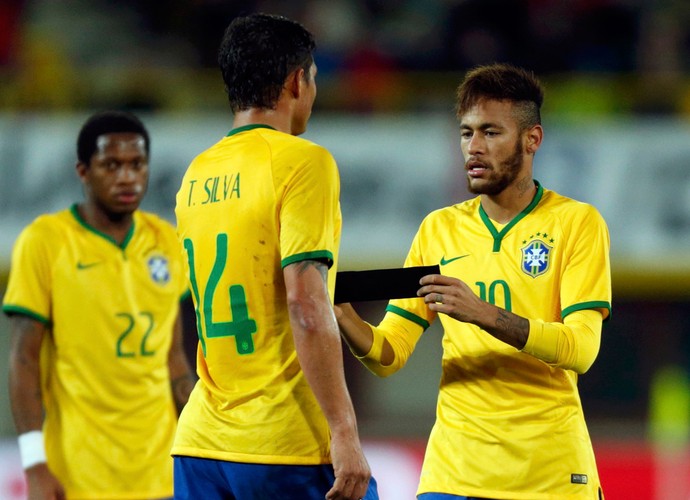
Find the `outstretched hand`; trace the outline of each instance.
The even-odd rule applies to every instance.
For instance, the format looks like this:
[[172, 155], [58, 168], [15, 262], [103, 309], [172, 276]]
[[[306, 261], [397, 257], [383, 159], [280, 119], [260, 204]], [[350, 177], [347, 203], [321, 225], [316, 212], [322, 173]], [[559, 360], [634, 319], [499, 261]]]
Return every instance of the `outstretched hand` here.
[[530, 327], [529, 320], [483, 300], [473, 293], [467, 284], [458, 279], [441, 275], [426, 275], [420, 281], [421, 287], [418, 291], [418, 296], [423, 297], [430, 310], [445, 314], [456, 320], [476, 325], [496, 338], [518, 349], [522, 349], [526, 345]]
[[425, 302], [432, 311], [445, 314], [459, 321], [475, 324], [479, 324], [482, 318], [486, 313], [486, 303], [479, 298], [469, 287], [466, 283], [458, 279], [438, 274], [424, 276], [420, 281], [421, 287], [417, 292], [418, 296], [423, 297]]

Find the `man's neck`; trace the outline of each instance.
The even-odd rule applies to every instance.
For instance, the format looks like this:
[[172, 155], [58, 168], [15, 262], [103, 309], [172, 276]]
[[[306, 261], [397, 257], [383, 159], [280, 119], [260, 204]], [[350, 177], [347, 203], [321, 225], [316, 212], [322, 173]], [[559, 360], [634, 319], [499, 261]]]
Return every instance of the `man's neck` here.
[[252, 108], [248, 110], [236, 112], [233, 121], [233, 129], [250, 125], [262, 124], [267, 125], [279, 131], [290, 134], [291, 132], [290, 120], [288, 115], [278, 109], [276, 110], [269, 110]]
[[518, 180], [496, 195], [481, 194], [481, 204], [488, 217], [501, 224], [505, 224], [509, 222], [526, 208], [532, 201], [537, 191], [537, 187], [531, 177], [527, 176]]
[[133, 224], [133, 213], [123, 214], [108, 214], [96, 206], [92, 203], [85, 202], [78, 205], [77, 209], [84, 222], [100, 232], [107, 235], [119, 244], [123, 243]]

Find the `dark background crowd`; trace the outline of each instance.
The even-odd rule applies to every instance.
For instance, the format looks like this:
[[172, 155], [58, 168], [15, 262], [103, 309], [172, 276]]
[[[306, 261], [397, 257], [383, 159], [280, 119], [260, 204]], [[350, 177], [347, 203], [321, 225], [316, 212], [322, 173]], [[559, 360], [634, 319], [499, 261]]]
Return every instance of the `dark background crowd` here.
[[317, 103], [320, 108], [355, 111], [431, 110], [447, 105], [443, 97], [458, 79], [455, 74], [477, 64], [505, 60], [534, 69], [554, 88], [553, 110], [567, 112], [572, 95], [589, 97], [584, 111], [609, 113], [690, 114], [690, 3], [680, 0], [390, 0], [173, 0], [162, 2], [151, 0], [2, 0], [0, 11], [0, 106], [12, 109], [86, 108], [105, 102], [146, 109], [215, 107], [218, 93], [202, 91], [215, 76], [216, 47], [228, 20], [241, 13], [260, 11], [284, 14], [299, 20], [315, 33], [319, 44], [317, 62], [325, 91]]

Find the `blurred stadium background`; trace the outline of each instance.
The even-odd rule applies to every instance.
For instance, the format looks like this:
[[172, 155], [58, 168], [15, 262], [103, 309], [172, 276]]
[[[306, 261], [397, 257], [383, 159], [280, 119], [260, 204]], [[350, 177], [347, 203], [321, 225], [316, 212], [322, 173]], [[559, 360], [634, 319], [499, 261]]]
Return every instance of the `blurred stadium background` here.
[[[690, 385], [688, 375], [690, 353], [690, 2], [677, 0], [219, 0], [1, 0], [0, 13], [0, 295], [6, 284], [11, 247], [19, 231], [39, 213], [61, 209], [81, 196], [74, 174], [74, 144], [79, 126], [91, 112], [105, 108], [128, 108], [141, 114], [152, 132], [152, 179], [145, 207], [173, 220], [174, 195], [183, 171], [193, 156], [222, 137], [232, 123], [214, 54], [225, 25], [237, 14], [256, 11], [284, 14], [301, 21], [317, 35], [318, 97], [307, 137], [331, 149], [341, 169], [344, 227], [341, 270], [400, 266], [419, 222], [428, 211], [466, 198], [453, 105], [455, 88], [467, 68], [480, 63], [505, 60], [530, 67], [542, 77], [548, 89], [544, 108], [545, 142], [536, 159], [535, 176], [546, 186], [597, 206], [611, 229], [614, 284], [613, 317], [605, 326], [600, 355], [592, 369], [579, 382], [607, 499], [686, 499], [690, 497]], [[412, 499], [424, 443], [433, 421], [440, 366], [440, 331], [434, 327], [426, 333], [406, 369], [389, 379], [379, 381], [346, 355], [346, 368], [368, 451], [384, 500]], [[24, 498], [5, 381], [0, 386], [0, 499]], [[356, 304], [372, 322], [380, 318], [384, 303]], [[0, 317], [0, 348], [8, 353], [7, 320]], [[0, 372], [7, 373], [7, 355], [0, 357]], [[196, 337], [190, 315], [190, 352]]]

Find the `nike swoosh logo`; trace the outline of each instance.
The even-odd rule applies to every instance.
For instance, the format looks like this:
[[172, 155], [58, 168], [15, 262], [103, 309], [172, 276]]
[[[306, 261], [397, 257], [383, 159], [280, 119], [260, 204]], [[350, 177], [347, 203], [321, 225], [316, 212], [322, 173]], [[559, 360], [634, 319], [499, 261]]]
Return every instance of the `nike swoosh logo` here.
[[461, 259], [470, 255], [471, 254], [467, 254], [448, 259], [445, 259], [445, 256], [443, 256], [440, 262], [440, 266], [444, 266], [450, 263], [459, 259]]
[[77, 262], [77, 268], [78, 270], [82, 270], [90, 268], [96, 266], [100, 264], [100, 262], [88, 263]]

